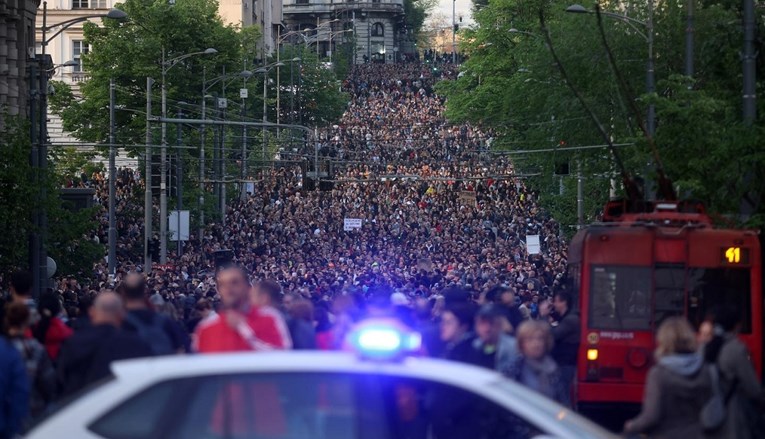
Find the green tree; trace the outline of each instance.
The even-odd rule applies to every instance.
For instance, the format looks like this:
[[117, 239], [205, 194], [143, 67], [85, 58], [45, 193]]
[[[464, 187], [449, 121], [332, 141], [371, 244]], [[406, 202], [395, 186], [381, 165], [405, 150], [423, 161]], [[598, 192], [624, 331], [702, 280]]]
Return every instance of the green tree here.
[[40, 200], [36, 172], [30, 165], [29, 156], [31, 148], [28, 123], [8, 118], [10, 122], [4, 132], [0, 133], [0, 147], [3, 151], [0, 162], [0, 224], [6, 232], [0, 236], [0, 273], [5, 274], [15, 269], [28, 267], [28, 236], [36, 230], [32, 221], [32, 216], [36, 209], [45, 209], [49, 218], [46, 245], [48, 253], [58, 264], [57, 276], [75, 275], [89, 272], [95, 262], [104, 256], [104, 247], [93, 240], [97, 225], [95, 218], [98, 208], [73, 212], [67, 211], [59, 195], [60, 183], [63, 177], [55, 168], [49, 168], [47, 175], [41, 175], [42, 183], [46, 185], [47, 198]]
[[[646, 40], [623, 21], [603, 17], [604, 32], [619, 69], [631, 92], [622, 93], [609, 64], [594, 15], [564, 13], [569, 1], [493, 0], [475, 12], [476, 28], [463, 31], [463, 50], [470, 55], [457, 80], [440, 83], [438, 90], [447, 97], [447, 118], [477, 124], [496, 133], [496, 148], [514, 150], [549, 150], [548, 154], [531, 154], [518, 161], [520, 169], [536, 175], [532, 182], [564, 218], [572, 218], [572, 178], [564, 178], [563, 186], [553, 172], [560, 163], [568, 163], [572, 172], [580, 166], [585, 177], [588, 221], [594, 218], [598, 208], [608, 199], [612, 179], [618, 176], [612, 156], [606, 149], [575, 150], [579, 146], [604, 144], [603, 138], [561, 76], [541, 35], [539, 16], [541, 7], [553, 45], [572, 82], [617, 144], [629, 173], [655, 178], [650, 150], [628, 102], [636, 100], [641, 116], [650, 101], [656, 105], [658, 117], [656, 143], [668, 175], [674, 179], [684, 197], [702, 198], [713, 211], [728, 214], [740, 212], [736, 201], [748, 197], [761, 213], [765, 205], [756, 186], [765, 164], [754, 146], [761, 142], [760, 128], [745, 128], [740, 121], [740, 64], [738, 54], [741, 38], [740, 13], [726, 2], [709, 0], [699, 4], [696, 13], [696, 74], [692, 82], [683, 77], [685, 13], [682, 2], [658, 2], [654, 16], [657, 90], [653, 96], [644, 95]], [[648, 19], [644, 1], [608, 4], [603, 7], [643, 21]], [[725, 171], [716, 173], [720, 160], [726, 160]]]
[[82, 99], [57, 104], [66, 129], [82, 140], [92, 142], [105, 142], [108, 137], [109, 80], [113, 78], [116, 84], [116, 99], [120, 109], [116, 112], [118, 141], [127, 144], [143, 144], [145, 133], [145, 117], [142, 113], [146, 104], [146, 77], [154, 78], [157, 84], [153, 91], [153, 114], [160, 114], [160, 82], [162, 75], [162, 55], [164, 50], [166, 60], [171, 60], [183, 55], [211, 48], [217, 49], [218, 54], [193, 56], [177, 63], [167, 72], [166, 85], [169, 105], [179, 101], [200, 102], [204, 71], [213, 76], [225, 67], [228, 72], [241, 70], [243, 61], [257, 59], [253, 42], [258, 36], [250, 30], [242, 32], [231, 26], [224, 25], [217, 12], [218, 2], [211, 0], [186, 0], [172, 4], [163, 0], [128, 0], [120, 6], [130, 17], [128, 21], [105, 20], [100, 27], [94, 24], [85, 24], [84, 29], [85, 38], [92, 50], [84, 58], [84, 66], [90, 77], [81, 84]]

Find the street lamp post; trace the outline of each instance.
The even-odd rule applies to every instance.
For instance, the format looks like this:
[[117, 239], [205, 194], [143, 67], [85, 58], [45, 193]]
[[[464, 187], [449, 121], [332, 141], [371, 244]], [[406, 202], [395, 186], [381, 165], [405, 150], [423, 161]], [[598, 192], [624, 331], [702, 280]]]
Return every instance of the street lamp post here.
[[339, 35], [347, 32], [351, 32], [354, 30], [350, 29], [344, 29], [346, 30], [333, 31], [329, 33], [329, 62], [331, 66], [332, 64], [332, 57], [333, 53], [332, 40], [333, 36]]
[[456, 0], [453, 0], [452, 17], [452, 63], [456, 65], [456, 30], [457, 32], [456, 25]]
[[108, 260], [107, 262], [109, 275], [112, 281], [116, 278], [116, 241], [117, 237], [116, 224], [116, 168], [115, 163], [116, 159], [115, 110], [115, 83], [113, 78], [110, 78], [109, 91], [110, 100], [109, 111], [110, 126], [109, 131], [109, 201], [108, 205], [109, 211], [108, 248]]
[[[160, 186], [160, 263], [165, 265], [167, 258], [167, 185], [166, 179], [167, 175], [167, 146], [166, 129], [167, 125], [163, 122], [161, 126]], [[209, 48], [205, 50], [186, 54], [167, 60], [165, 58], [165, 50], [163, 46], [162, 51], [162, 73], [161, 96], [161, 113], [163, 119], [167, 118], [166, 85], [166, 73], [173, 67], [182, 61], [190, 57], [198, 55], [209, 55], [216, 54], [217, 50], [213, 48]]]
[[[76, 24], [95, 18], [123, 19], [127, 17], [126, 12], [116, 9], [111, 9], [105, 14], [91, 16], [77, 17], [58, 23], [53, 26], [47, 26], [47, 0], [43, 5], [43, 23], [40, 29], [41, 33], [41, 56], [36, 58], [40, 64], [40, 69], [30, 68], [31, 82], [39, 85], [37, 98], [39, 111], [39, 117], [35, 122], [33, 113], [32, 134], [37, 128], [40, 132], [32, 137], [37, 145], [32, 147], [30, 161], [43, 177], [47, 171], [48, 152], [47, 131], [47, 101], [49, 73], [55, 69], [50, 61], [50, 56], [46, 55], [47, 45], [65, 30]], [[45, 240], [48, 224], [47, 213], [44, 208], [40, 208], [35, 211], [34, 223], [37, 227], [30, 241], [30, 270], [33, 276], [33, 294], [40, 294], [48, 290], [45, 282], [47, 278], [47, 254]], [[38, 198], [43, 201], [47, 196], [45, 185], [40, 181]], [[57, 27], [61, 28], [48, 38], [47, 32]], [[65, 62], [65, 66], [73, 64]]]
[[[610, 12], [600, 12], [602, 15], [619, 20], [629, 25], [641, 36], [646, 40], [648, 47], [648, 57], [646, 71], [646, 90], [648, 94], [654, 93], [655, 89], [655, 63], [653, 50], [654, 42], [654, 25], [653, 21], [654, 9], [654, 0], [648, 0], [648, 21], [642, 21], [623, 15]], [[652, 138], [655, 134], [655, 107], [653, 103], [649, 103], [647, 112], [646, 130]], [[574, 4], [566, 8], [566, 12], [573, 13], [585, 13], [590, 14], [594, 12], [578, 4]], [[645, 31], [641, 31], [637, 26], [643, 27]]]
[[[262, 120], [264, 124], [267, 123], [267, 95], [268, 73], [275, 67], [282, 67], [285, 65], [281, 62], [277, 62], [258, 69], [253, 73], [263, 73], [264, 76], [263, 81], [263, 109]], [[265, 125], [262, 129], [262, 160], [265, 165], [266, 158], [267, 142], [266, 133], [267, 133]]]

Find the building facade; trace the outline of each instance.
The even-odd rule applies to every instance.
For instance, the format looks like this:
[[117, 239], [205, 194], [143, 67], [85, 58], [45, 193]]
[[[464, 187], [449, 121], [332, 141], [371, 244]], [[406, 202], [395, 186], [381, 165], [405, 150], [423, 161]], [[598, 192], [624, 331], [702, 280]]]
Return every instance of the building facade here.
[[35, 57], [35, 14], [40, 0], [0, 0], [0, 128], [4, 124], [2, 114], [27, 116], [29, 109], [29, 94], [28, 87], [29, 75], [28, 68], [29, 60]]
[[363, 1], [341, 0], [337, 2], [322, 0], [284, 0], [284, 28], [281, 33], [299, 32], [307, 38], [288, 40], [297, 43], [304, 43], [315, 47], [321, 57], [332, 57], [333, 52], [337, 55], [339, 46], [344, 45], [350, 47], [353, 54], [352, 63], [374, 62], [379, 63], [390, 63], [398, 61], [402, 54], [409, 51], [409, 45], [404, 23], [404, 7], [403, 0], [381, 0]]
[[261, 56], [267, 56], [273, 53], [276, 47], [277, 36], [279, 27], [282, 22], [282, 0], [219, 0], [219, 13], [225, 23], [244, 27], [256, 25], [260, 28], [264, 38], [260, 41]]

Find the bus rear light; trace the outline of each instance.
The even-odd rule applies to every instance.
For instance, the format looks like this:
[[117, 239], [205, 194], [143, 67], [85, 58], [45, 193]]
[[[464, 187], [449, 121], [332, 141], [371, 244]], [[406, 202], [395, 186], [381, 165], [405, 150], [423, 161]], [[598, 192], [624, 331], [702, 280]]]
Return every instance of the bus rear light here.
[[590, 361], [597, 361], [598, 359], [598, 350], [596, 349], [588, 349], [587, 352], [587, 360]]

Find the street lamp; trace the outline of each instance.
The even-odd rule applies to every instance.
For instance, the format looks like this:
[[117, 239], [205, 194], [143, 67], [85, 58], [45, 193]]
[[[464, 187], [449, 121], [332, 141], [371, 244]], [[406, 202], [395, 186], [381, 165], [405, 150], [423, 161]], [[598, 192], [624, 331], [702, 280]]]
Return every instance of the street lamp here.
[[[33, 67], [31, 71], [32, 81], [40, 80], [39, 85], [39, 107], [40, 111], [39, 118], [36, 123], [32, 117], [33, 133], [36, 125], [39, 132], [36, 138], [38, 143], [32, 150], [31, 163], [43, 173], [47, 171], [47, 163], [48, 147], [46, 139], [47, 133], [47, 102], [49, 73], [56, 67], [47, 66], [47, 69], [41, 68], [39, 76], [35, 75]], [[34, 232], [30, 245], [30, 269], [33, 275], [33, 288], [35, 295], [44, 292], [47, 288], [44, 282], [47, 277], [47, 253], [45, 247], [45, 237], [48, 222], [47, 215], [44, 209], [39, 209], [35, 214], [35, 223], [39, 230]], [[77, 17], [58, 23], [53, 26], [47, 26], [47, 0], [43, 5], [43, 23], [40, 28], [41, 34], [41, 67], [47, 64], [46, 48], [48, 44], [65, 30], [75, 24], [94, 18], [124, 19], [128, 16], [124, 11], [113, 9], [109, 10], [107, 14]], [[41, 185], [39, 198], [43, 199], [47, 196], [45, 187]], [[57, 27], [61, 28], [48, 38], [47, 32]], [[73, 66], [72, 62], [66, 62], [61, 66]]]
[[[167, 165], [166, 161], [167, 153], [166, 124], [163, 120], [161, 128], [161, 146], [160, 169], [160, 263], [165, 265], [167, 257], [167, 192], [166, 181]], [[212, 55], [218, 52], [215, 48], [208, 48], [203, 51], [194, 52], [178, 56], [169, 60], [165, 60], [165, 50], [163, 46], [162, 51], [162, 58], [161, 113], [163, 119], [167, 119], [166, 90], [166, 75], [168, 71], [182, 61], [190, 57], [198, 55]]]
[[[45, 55], [47, 46], [51, 41], [65, 30], [75, 24], [86, 21], [92, 18], [106, 18], [120, 20], [127, 18], [128, 14], [123, 11], [115, 8], [110, 9], [106, 14], [103, 14], [77, 17], [56, 24], [52, 26], [47, 26], [47, 0], [43, 4], [43, 23], [40, 29], [42, 33], [42, 43], [41, 41], [42, 54]], [[48, 31], [60, 26], [61, 28], [49, 38], [45, 38]]]
[[346, 30], [333, 31], [329, 32], [329, 60], [330, 66], [332, 63], [332, 53], [333, 55], [332, 40], [333, 36], [334, 36], [349, 32], [353, 32], [353, 29], [344, 29]]
[[[625, 15], [605, 11], [601, 11], [600, 14], [615, 19], [619, 20], [627, 24], [641, 36], [645, 39], [648, 45], [648, 56], [646, 76], [646, 91], [650, 94], [655, 91], [655, 75], [653, 47], [654, 41], [654, 25], [653, 21], [654, 7], [654, 0], [648, 0], [649, 16], [647, 21], [638, 20]], [[652, 138], [655, 134], [655, 107], [653, 103], [649, 103], [647, 111], [647, 118], [646, 129]], [[574, 4], [566, 8], [566, 12], [580, 14], [592, 14], [596, 12], [590, 10], [579, 4]], [[642, 31], [638, 26], [643, 27]]]
[[[283, 67], [285, 64], [281, 62], [276, 62], [257, 69], [254, 73], [261, 74], [261, 72], [264, 76], [263, 87], [263, 111], [262, 120], [264, 124], [267, 123], [267, 95], [268, 73], [275, 67]], [[262, 160], [265, 165], [267, 144], [266, 135], [266, 125], [262, 129]]]

